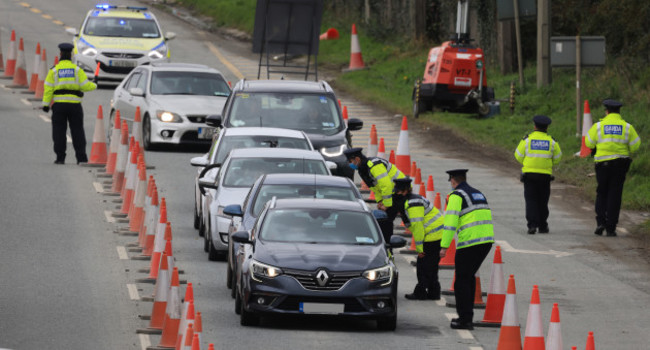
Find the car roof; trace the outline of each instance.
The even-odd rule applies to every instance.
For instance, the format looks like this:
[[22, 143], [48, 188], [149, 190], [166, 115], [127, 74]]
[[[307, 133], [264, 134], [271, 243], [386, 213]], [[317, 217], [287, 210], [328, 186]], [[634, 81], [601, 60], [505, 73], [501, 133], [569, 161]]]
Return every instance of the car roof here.
[[346, 177], [310, 174], [289, 174], [283, 173], [281, 174], [266, 174], [262, 184], [267, 185], [267, 184], [274, 185], [315, 185], [335, 187], [351, 187], [350, 183]]
[[294, 149], [286, 148], [240, 148], [234, 149], [230, 152], [230, 158], [298, 158], [318, 160], [324, 160], [322, 156], [319, 152], [311, 150]]
[[132, 18], [151, 19], [155, 19], [152, 13], [149, 12], [146, 7], [119, 6], [115, 7], [110, 7], [102, 8], [98, 7], [94, 9], [89, 11], [89, 17], [117, 17]]
[[295, 208], [308, 209], [331, 209], [362, 212], [369, 212], [368, 207], [361, 200], [357, 201], [350, 201], [334, 199], [312, 198], [286, 198], [282, 199], [277, 199], [274, 204], [273, 209], [280, 209], [284, 208], [291, 209]]
[[153, 70], [157, 70], [182, 71], [188, 70], [197, 71], [197, 70], [204, 71], [209, 71], [220, 72], [213, 68], [206, 65], [200, 64], [187, 63], [165, 62], [156, 62], [149, 65], [144, 66], [149, 67]]
[[279, 136], [295, 138], [304, 139], [306, 138], [302, 131], [288, 129], [268, 127], [237, 127], [233, 128], [226, 128], [224, 136]]
[[305, 93], [334, 93], [329, 84], [323, 81], [316, 82], [297, 80], [241, 80], [234, 89], [238, 91], [255, 92], [282, 92]]

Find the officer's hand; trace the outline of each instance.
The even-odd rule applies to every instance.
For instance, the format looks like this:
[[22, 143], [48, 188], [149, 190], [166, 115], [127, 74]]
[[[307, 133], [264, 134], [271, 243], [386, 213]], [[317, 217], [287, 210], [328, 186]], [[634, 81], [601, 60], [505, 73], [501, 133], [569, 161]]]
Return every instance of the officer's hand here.
[[386, 208], [384, 204], [380, 202], [380, 203], [377, 204], [377, 208], [380, 210], [384, 210], [385, 212]]
[[42, 110], [47, 113], [48, 111], [49, 113], [50, 107], [48, 106], [44, 106], [43, 105]]
[[425, 253], [423, 251], [422, 253], [418, 253], [418, 258], [424, 258], [425, 257]]
[[443, 258], [445, 257], [447, 252], [447, 248], [441, 248], [440, 253], [440, 257]]

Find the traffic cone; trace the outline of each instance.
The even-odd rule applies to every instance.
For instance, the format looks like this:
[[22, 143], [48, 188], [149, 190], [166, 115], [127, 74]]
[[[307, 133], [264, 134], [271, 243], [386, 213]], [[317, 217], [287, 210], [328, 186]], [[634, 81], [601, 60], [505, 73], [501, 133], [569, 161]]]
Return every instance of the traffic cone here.
[[138, 165], [139, 163], [138, 180], [134, 193], [134, 200], [130, 210], [129, 216], [130, 220], [129, 225], [129, 229], [134, 232], [138, 232], [143, 222], [144, 208], [147, 186], [146, 167], [143, 159], [143, 155], [139, 153]]
[[191, 350], [192, 341], [194, 334], [194, 323], [188, 323], [188, 325], [185, 332], [182, 337], [180, 342], [178, 342], [178, 347], [177, 345], [176, 350]]
[[151, 194], [150, 211], [146, 212], [149, 214], [145, 219], [145, 223], [139, 232], [138, 239], [138, 246], [142, 249], [144, 249], [146, 239], [151, 235], [155, 235], [157, 227], [158, 221], [158, 217], [160, 213], [160, 206], [159, 204], [157, 187], [154, 180], [152, 187]]
[[421, 184], [420, 183], [419, 190], [419, 195], [426, 198], [426, 193], [425, 186]]
[[154, 302], [149, 325], [147, 329], [140, 330], [136, 333], [161, 334], [164, 324], [165, 314], [167, 307], [168, 295], [171, 284], [171, 280], [169, 275], [167, 258], [164, 253], [159, 262], [160, 264], [158, 276], [155, 283]]
[[201, 312], [196, 312], [194, 326], [194, 335], [197, 336], [198, 336], [199, 341], [201, 341], [202, 327], [202, 319]]
[[395, 154], [394, 150], [391, 150], [389, 154], [389, 163], [393, 164], [394, 166], [395, 162]]
[[153, 253], [153, 249], [156, 236], [160, 235], [164, 238], [165, 231], [168, 219], [167, 214], [167, 210], [166, 201], [164, 197], [160, 201], [159, 219], [154, 231], [154, 229], [148, 231], [144, 238], [144, 244], [142, 254], [143, 258], [147, 257], [151, 257]]
[[141, 111], [139, 106], [137, 106], [132, 127], [132, 135], [133, 133], [135, 139], [139, 144], [139, 152], [143, 154], [144, 157], [144, 147], [142, 129]]
[[[163, 325], [162, 335], [158, 346], [164, 348], [174, 348], [175, 346], [179, 330], [183, 309], [179, 292], [179, 284], [178, 269], [174, 268], [173, 270], [170, 289], [169, 293], [165, 319]], [[187, 289], [191, 291], [192, 285], [193, 284], [189, 283]], [[186, 301], [187, 299], [187, 290], [186, 292]]]
[[348, 115], [348, 111], [347, 106], [343, 106], [343, 111], [342, 113], [344, 122], [347, 127], [348, 124], [348, 120], [349, 116]]
[[495, 327], [500, 327], [504, 311], [504, 306], [506, 298], [506, 290], [504, 281], [503, 264], [501, 253], [501, 249], [498, 244], [495, 249], [489, 288], [487, 296], [486, 308], [483, 319], [479, 322], [474, 323], [475, 326]]
[[418, 193], [424, 196], [426, 196], [426, 187], [422, 180], [421, 169], [422, 168], [416, 168], [415, 179], [415, 184], [418, 185], [420, 189], [419, 189]]
[[138, 170], [137, 169], [137, 162], [139, 151], [139, 146], [137, 142], [134, 142], [134, 146], [131, 153], [130, 162], [127, 168], [125, 173], [126, 181], [123, 191], [124, 195], [122, 196], [123, 200], [122, 204], [121, 213], [128, 214], [131, 206], [133, 203], [134, 194]]
[[10, 87], [19, 88], [29, 88], [29, 83], [27, 79], [26, 63], [25, 59], [23, 38], [20, 38], [19, 43], [19, 47], [12, 84]]
[[127, 157], [124, 179], [124, 183], [120, 192], [120, 196], [123, 200], [124, 199], [126, 192], [126, 185], [129, 180], [131, 172], [131, 159], [133, 156], [133, 151], [135, 142], [132, 133], [131, 133], [129, 137]]
[[553, 306], [551, 318], [548, 330], [546, 346], [546, 350], [563, 350], [563, 344], [561, 330], [560, 319], [559, 312], [558, 303], [554, 303]]
[[395, 162], [396, 160], [395, 164], [399, 170], [407, 176], [410, 176], [410, 171], [411, 159], [409, 153], [408, 125], [407, 116], [403, 116], [397, 147]]
[[[435, 207], [435, 203], [436, 198], [434, 186], [433, 179], [431, 175], [429, 175], [426, 186], [426, 194], [425, 196], [432, 204], [433, 202]], [[441, 208], [437, 207], [436, 208], [440, 209]]]
[[372, 123], [371, 127], [370, 136], [368, 144], [368, 148], [366, 154], [367, 158], [373, 157], [377, 157], [378, 149], [378, 145], [377, 134], [376, 125]]
[[4, 66], [4, 59], [2, 51], [2, 47], [1, 32], [0, 33], [0, 71], [4, 71], [5, 67]]
[[510, 275], [501, 325], [497, 350], [522, 350], [520, 327], [518, 317], [516, 298], [516, 291], [514, 275]]
[[56, 56], [54, 58], [54, 66], [56, 66], [59, 62], [59, 58], [60, 57]]
[[41, 60], [39, 65], [38, 74], [38, 79], [35, 90], [35, 95], [32, 100], [38, 101], [42, 100], [44, 91], [44, 82], [47, 76], [48, 71], [47, 62], [46, 49], [42, 47]]
[[595, 350], [595, 345], [594, 332], [592, 331], [591, 330], [588, 334], [586, 345], [586, 350]]
[[319, 40], [332, 40], [339, 39], [339, 33], [337, 29], [333, 28], [329, 28], [326, 32], [320, 35]]
[[591, 149], [586, 146], [585, 139], [589, 131], [592, 126], [592, 119], [589, 105], [588, 100], [584, 100], [584, 104], [583, 122], [582, 129], [582, 136], [581, 147], [579, 155], [582, 159], [591, 155]]
[[200, 346], [199, 335], [200, 334], [194, 333], [192, 341], [191, 350], [200, 350]]
[[4, 70], [4, 77], [13, 78], [15, 73], [16, 66], [17, 54], [16, 35], [15, 30], [12, 30], [11, 35], [10, 43], [8, 52], [6, 64]]
[[538, 286], [534, 284], [528, 312], [525, 334], [523, 349], [526, 350], [545, 350], [545, 346], [542, 321], [541, 309]]
[[105, 165], [108, 159], [107, 150], [106, 134], [104, 130], [103, 112], [102, 105], [99, 105], [98, 108], [94, 131], [90, 157], [88, 164], [95, 165]]
[[[416, 161], [412, 161], [409, 169], [409, 175], [406, 176], [410, 176], [414, 181], [416, 176], [417, 170], [417, 165]], [[415, 182], [414, 183], [415, 185]]]
[[[149, 278], [155, 280], [158, 276], [158, 267], [155, 261], [159, 261], [165, 250], [165, 246], [166, 242], [164, 235], [155, 237], [154, 247], [151, 260]], [[171, 232], [171, 225], [168, 221], [165, 228], [167, 234], [167, 231]]]
[[[164, 253], [168, 254], [167, 255], [168, 260], [168, 264], [171, 268], [175, 266], [175, 261], [173, 256], [172, 247], [171, 230], [165, 232], [165, 248]], [[169, 235], [167, 234], [169, 231]]]
[[153, 192], [154, 180], [152, 175], [150, 175], [146, 187], [146, 192], [144, 201], [143, 212], [143, 217], [140, 225], [134, 233], [137, 232], [138, 237], [136, 243], [130, 243], [129, 246], [134, 246], [138, 248], [133, 248], [134, 251], [141, 251], [140, 242], [144, 242], [144, 235], [146, 231], [146, 227], [151, 216], [152, 212], [152, 198]]
[[28, 91], [33, 92], [35, 92], [38, 81], [38, 74], [40, 65], [41, 57], [41, 50], [40, 43], [37, 43], [35, 54], [33, 69], [31, 76], [29, 87]]
[[434, 206], [440, 210], [441, 210], [441, 200], [440, 193], [438, 192], [435, 197], [434, 202]]
[[112, 191], [116, 193], [120, 193], [123, 186], [124, 182], [125, 171], [128, 159], [127, 160], [128, 146], [128, 126], [125, 120], [122, 120], [121, 135], [120, 147], [119, 147], [116, 161], [115, 170], [113, 174]]
[[357, 32], [356, 25], [352, 23], [351, 44], [351, 52], [349, 68], [344, 71], [352, 71], [364, 69], [366, 68], [363, 60]]
[[176, 344], [176, 350], [180, 350], [185, 341], [187, 334], [187, 330], [189, 326], [193, 327], [195, 316], [194, 300], [193, 299], [188, 302], [186, 312], [183, 317], [181, 321], [181, 325], [178, 336]]
[[482, 298], [483, 294], [481, 286], [481, 281], [479, 272], [478, 271], [475, 275], [475, 291], [474, 308], [477, 309], [485, 309], [486, 305]]
[[208, 350], [216, 350], [214, 348], [214, 344], [210, 343], [209, 346]]
[[412, 233], [411, 234], [411, 240], [410, 247], [407, 249], [402, 249], [400, 252], [400, 253], [405, 254], [417, 254], [416, 245], [415, 240]]
[[379, 139], [379, 143], [378, 148], [377, 157], [382, 159], [386, 159], [385, 144], [384, 139], [383, 137]]
[[[456, 276], [454, 270], [454, 274], [453, 276], [451, 285], [449, 289], [441, 291], [441, 294], [446, 295], [455, 295], [455, 291], [454, 288]], [[454, 305], [455, 307], [455, 304]]]
[[455, 267], [455, 255], [456, 251], [455, 238], [451, 243], [444, 258], [440, 259], [439, 266], [440, 269], [454, 269]]
[[106, 173], [110, 175], [114, 174], [116, 164], [118, 149], [119, 151], [120, 122], [121, 118], [119, 109], [115, 113], [114, 125], [111, 136], [111, 140], [109, 146], [109, 153], [106, 166]]

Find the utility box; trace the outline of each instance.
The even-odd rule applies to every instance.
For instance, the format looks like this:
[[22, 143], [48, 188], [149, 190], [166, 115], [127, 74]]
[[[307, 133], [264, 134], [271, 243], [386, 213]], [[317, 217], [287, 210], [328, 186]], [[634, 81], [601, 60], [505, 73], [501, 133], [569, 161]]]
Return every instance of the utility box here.
[[[606, 54], [605, 37], [601, 36], [580, 36], [580, 51], [580, 65], [584, 67], [592, 66], [604, 66], [606, 61]], [[551, 37], [551, 65], [555, 67], [576, 67], [576, 37], [572, 36], [559, 36], [557, 37]]]
[[[513, 0], [497, 0], [497, 19], [500, 21], [511, 20], [515, 18], [514, 9], [514, 4]], [[537, 5], [535, 0], [518, 0], [519, 16], [520, 18], [524, 18], [536, 16], [537, 12]]]

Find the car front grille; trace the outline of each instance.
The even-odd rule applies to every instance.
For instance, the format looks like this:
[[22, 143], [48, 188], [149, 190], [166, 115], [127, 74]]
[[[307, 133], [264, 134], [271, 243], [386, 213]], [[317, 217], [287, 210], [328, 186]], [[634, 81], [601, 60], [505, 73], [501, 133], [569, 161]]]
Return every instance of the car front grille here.
[[182, 142], [180, 143], [201, 144], [210, 144], [212, 141], [212, 139], [199, 139], [198, 136], [198, 132], [196, 131], [186, 131], [181, 137], [180, 141]]
[[207, 115], [187, 115], [187, 118], [193, 123], [205, 123], [205, 122]]
[[143, 54], [127, 53], [121, 53], [107, 52], [103, 52], [102, 55], [103, 55], [110, 58], [115, 58], [134, 59], [138, 59], [144, 56]]
[[324, 285], [319, 285], [317, 278], [318, 271], [284, 270], [284, 274], [295, 278], [306, 290], [323, 291], [336, 291], [341, 288], [350, 280], [361, 276], [360, 272], [327, 272], [329, 279]]
[[121, 67], [109, 66], [101, 62], [100, 61], [100, 66], [101, 70], [108, 73], [117, 74], [127, 74], [136, 67]]

